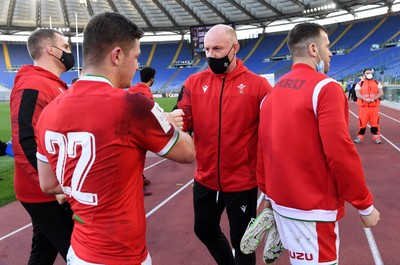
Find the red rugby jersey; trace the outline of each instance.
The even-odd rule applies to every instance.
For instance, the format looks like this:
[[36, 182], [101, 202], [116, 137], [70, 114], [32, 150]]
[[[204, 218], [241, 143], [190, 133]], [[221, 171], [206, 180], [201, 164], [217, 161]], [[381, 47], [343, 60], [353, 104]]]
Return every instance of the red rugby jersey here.
[[178, 138], [178, 131], [166, 120], [162, 109], [155, 103], [140, 94], [132, 94], [121, 89], [113, 88], [106, 78], [94, 76], [85, 76], [75, 83], [67, 92], [47, 106], [37, 124], [38, 159], [49, 162], [55, 171], [75, 214], [75, 224], [71, 240], [71, 244], [77, 256], [87, 262], [106, 264], [140, 264], [147, 256], [145, 232], [146, 232], [142, 173], [144, 168], [145, 154], [149, 150], [162, 156], [168, 153]]

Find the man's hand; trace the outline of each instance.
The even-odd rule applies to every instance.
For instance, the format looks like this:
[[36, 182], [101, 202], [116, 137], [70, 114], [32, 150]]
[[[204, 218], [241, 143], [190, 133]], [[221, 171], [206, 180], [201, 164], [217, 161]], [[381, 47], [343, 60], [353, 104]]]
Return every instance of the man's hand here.
[[65, 194], [58, 194], [56, 195], [55, 195], [57, 200], [60, 205], [61, 205], [68, 200], [67, 199], [67, 198]]
[[371, 213], [372, 214], [366, 215], [360, 215], [362, 223], [363, 223], [364, 227], [372, 227], [376, 225], [380, 219], [380, 214], [379, 212], [375, 207]]
[[[167, 118], [170, 122], [174, 124], [181, 130], [183, 130], [183, 124], [184, 126], [183, 117], [181, 117], [185, 115], [182, 109], [177, 109], [169, 113], [168, 112]], [[169, 118], [172, 117], [172, 120]], [[171, 117], [168, 117], [169, 116]]]

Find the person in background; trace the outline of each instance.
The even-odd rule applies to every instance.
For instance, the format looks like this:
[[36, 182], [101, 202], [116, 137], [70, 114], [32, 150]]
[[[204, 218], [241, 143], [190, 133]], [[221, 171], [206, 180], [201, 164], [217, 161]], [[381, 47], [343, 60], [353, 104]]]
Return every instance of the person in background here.
[[38, 146], [37, 154], [40, 184], [43, 191], [50, 194], [66, 194], [74, 213], [74, 228], [71, 239], [71, 246], [67, 254], [68, 265], [85, 264], [151, 265], [151, 257], [146, 246], [146, 221], [143, 191], [143, 173], [146, 154], [149, 150], [160, 156], [182, 163], [192, 163], [195, 158], [194, 144], [190, 136], [178, 129], [173, 116], [165, 113], [159, 105], [139, 93], [133, 94], [123, 89], [132, 86], [131, 81], [138, 67], [138, 58], [140, 54], [140, 39], [144, 33], [136, 25], [124, 16], [118, 13], [105, 12], [94, 15], [85, 27], [83, 42], [83, 65], [82, 76], [63, 94], [50, 103], [43, 112], [36, 126]]
[[74, 64], [74, 58], [71, 52], [70, 45], [61, 33], [52, 29], [37, 29], [28, 38], [27, 47], [29, 54], [33, 61], [34, 65], [25, 65], [21, 67], [16, 76], [10, 99], [11, 122], [12, 132], [12, 144], [15, 157], [14, 164], [14, 187], [16, 196], [31, 217], [33, 230], [32, 245], [28, 263], [33, 265], [42, 264], [53, 264], [58, 252], [65, 260], [70, 243], [70, 238], [73, 226], [71, 210], [63, 195], [57, 196], [45, 194], [39, 186], [36, 155], [37, 147], [34, 130], [38, 119], [44, 108], [53, 100], [67, 89], [67, 85], [59, 78], [62, 73], [71, 69]]
[[270, 93], [265, 97], [260, 110], [258, 172], [257, 178], [260, 189], [267, 197], [266, 207], [272, 206], [279, 234], [285, 248], [289, 253], [291, 265], [320, 264], [338, 264], [339, 250], [338, 220], [344, 216], [345, 200], [358, 210], [362, 224], [366, 227], [375, 226], [379, 220], [379, 213], [373, 204], [373, 197], [366, 184], [360, 158], [351, 140], [348, 128], [348, 102], [341, 86], [337, 81], [325, 75], [329, 70], [332, 54], [329, 49], [328, 33], [323, 26], [313, 23], [302, 23], [297, 25], [288, 33], [288, 45], [293, 61], [292, 71], [280, 78]]
[[351, 99], [353, 88], [354, 83], [352, 79], [347, 85], [348, 99], [349, 100]]
[[354, 143], [361, 143], [364, 141], [364, 137], [366, 130], [368, 122], [372, 128], [370, 130], [373, 136], [372, 139], [375, 144], [381, 144], [382, 142], [380, 138], [379, 113], [380, 98], [383, 96], [383, 88], [380, 82], [373, 79], [373, 70], [370, 68], [363, 70], [364, 78], [359, 81], [355, 87], [355, 91], [357, 99], [357, 104], [359, 107], [359, 118], [358, 122], [359, 128], [356, 139], [355, 138]]
[[[143, 67], [140, 71], [140, 76], [141, 82], [137, 83], [136, 85], [129, 88], [128, 91], [131, 93], [140, 93], [144, 95], [148, 98], [152, 100], [154, 100], [153, 96], [151, 92], [150, 87], [153, 85], [156, 72], [155, 68], [149, 67]], [[145, 186], [149, 185], [152, 182], [143, 175], [143, 182], [144, 183], [143, 190], [144, 196], [148, 196], [153, 195], [151, 191], [147, 190]]]
[[[193, 131], [196, 149], [197, 167], [194, 178], [193, 196], [195, 220], [194, 229], [197, 236], [204, 244], [218, 264], [233, 265], [255, 265], [255, 254], [244, 255], [240, 250], [240, 242], [250, 220], [256, 216], [258, 190], [256, 180], [257, 134], [259, 117], [259, 106], [263, 97], [267, 94], [271, 87], [266, 79], [248, 70], [236, 56], [240, 48], [235, 31], [232, 27], [220, 24], [211, 28], [205, 35], [205, 51], [209, 66], [206, 70], [192, 75], [186, 80], [182, 89], [182, 96], [177, 105], [182, 112], [183, 126], [184, 131]], [[230, 226], [229, 230], [231, 244], [235, 251], [234, 256], [230, 245], [220, 226], [221, 216], [225, 209], [228, 216]]]
[[0, 141], [0, 156], [3, 156], [8, 155], [12, 157], [14, 157], [14, 155], [12, 149], [12, 144], [11, 140], [8, 142], [4, 142]]
[[150, 87], [154, 84], [155, 79], [156, 71], [154, 68], [150, 67], [143, 67], [140, 71], [140, 78], [141, 82], [139, 82], [135, 85], [129, 88], [128, 91], [132, 93], [140, 93], [144, 95], [148, 98], [152, 100], [154, 100]]

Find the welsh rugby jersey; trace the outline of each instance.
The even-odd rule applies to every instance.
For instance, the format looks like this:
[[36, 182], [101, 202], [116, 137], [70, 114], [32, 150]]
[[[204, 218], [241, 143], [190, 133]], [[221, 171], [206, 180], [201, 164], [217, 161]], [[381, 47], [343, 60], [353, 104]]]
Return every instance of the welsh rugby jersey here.
[[178, 138], [178, 131], [166, 120], [162, 109], [155, 103], [140, 94], [132, 94], [121, 89], [113, 88], [106, 78], [94, 76], [85, 76], [78, 81], [64, 94], [52, 102], [44, 111], [37, 124], [38, 159], [49, 162], [55, 171], [63, 189], [69, 197], [69, 201], [74, 212], [75, 224], [71, 240], [71, 244], [77, 256], [88, 262], [106, 264], [140, 264], [147, 256], [145, 232], [146, 232], [142, 173], [144, 168], [145, 154], [149, 150], [162, 156], [168, 153]]

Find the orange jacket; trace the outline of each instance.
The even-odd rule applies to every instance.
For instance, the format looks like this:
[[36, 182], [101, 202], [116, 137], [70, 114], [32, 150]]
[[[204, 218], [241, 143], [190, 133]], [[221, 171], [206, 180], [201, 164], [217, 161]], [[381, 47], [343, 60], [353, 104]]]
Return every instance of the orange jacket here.
[[[379, 87], [380, 83], [378, 81], [371, 79], [372, 80], [364, 79], [358, 83], [358, 85], [361, 89], [360, 90], [360, 94], [366, 98], [373, 98], [379, 94]], [[361, 107], [375, 107], [379, 106], [380, 102], [379, 100], [376, 100], [370, 103], [368, 103], [363, 100], [359, 98], [357, 98], [357, 105]]]

